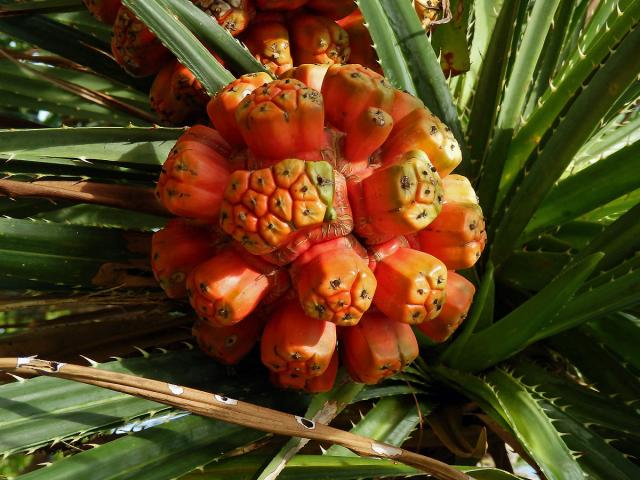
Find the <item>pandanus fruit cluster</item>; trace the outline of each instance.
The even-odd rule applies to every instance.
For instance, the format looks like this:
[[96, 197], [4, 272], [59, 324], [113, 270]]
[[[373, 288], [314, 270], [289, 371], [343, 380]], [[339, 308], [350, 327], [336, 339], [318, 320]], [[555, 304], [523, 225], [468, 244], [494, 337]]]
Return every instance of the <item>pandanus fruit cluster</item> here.
[[340, 362], [355, 381], [372, 384], [401, 371], [418, 356], [418, 347], [414, 327], [437, 343], [447, 340], [469, 311], [475, 290], [473, 284], [454, 271], [474, 266], [486, 241], [484, 222], [475, 192], [466, 177], [451, 173], [461, 160], [461, 152], [449, 128], [414, 97], [391, 87], [383, 76], [359, 64], [340, 65], [303, 65], [292, 70], [288, 78], [275, 80], [265, 73], [246, 74], [225, 87], [210, 102], [207, 109], [212, 126], [194, 125], [180, 137], [163, 166], [155, 194], [176, 218], [153, 236], [152, 265], [157, 279], [170, 298], [188, 298], [199, 319], [193, 332], [205, 353], [229, 365], [239, 361], [260, 340], [261, 358], [276, 385], [315, 392], [331, 389]]
[[[197, 7], [206, 13], [233, 36], [239, 39], [265, 68], [277, 77], [292, 76], [294, 66], [306, 64], [325, 64], [325, 69], [332, 64], [357, 63], [382, 73], [373, 44], [362, 15], [353, 0], [189, 0]], [[150, 92], [150, 106], [157, 114], [160, 122], [169, 125], [189, 125], [206, 121], [206, 107], [210, 95], [191, 72], [176, 59], [158, 37], [119, 0], [83, 0], [86, 6], [97, 19], [114, 27], [111, 45], [113, 57], [130, 75], [140, 77], [155, 76]], [[420, 18], [434, 18], [441, 9], [440, 0], [423, 0], [413, 3]], [[210, 51], [220, 63], [225, 64], [215, 51]]]

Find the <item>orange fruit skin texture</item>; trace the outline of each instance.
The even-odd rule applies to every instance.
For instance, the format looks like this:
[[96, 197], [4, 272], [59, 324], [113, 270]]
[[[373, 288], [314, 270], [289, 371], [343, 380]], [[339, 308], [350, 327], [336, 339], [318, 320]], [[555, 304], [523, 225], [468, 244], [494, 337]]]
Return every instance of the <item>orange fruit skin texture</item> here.
[[207, 355], [226, 365], [235, 365], [251, 351], [260, 337], [266, 318], [265, 316], [258, 313], [253, 313], [240, 323], [228, 326], [216, 327], [206, 322], [200, 321], [196, 322], [193, 328], [192, 333], [202, 351]]
[[244, 141], [251, 151], [256, 156], [277, 161], [288, 158], [299, 158], [301, 153], [320, 150], [324, 140], [324, 106], [321, 94], [294, 79], [274, 80], [255, 90], [238, 105], [236, 112], [236, 121], [239, 127]]
[[113, 33], [111, 45], [113, 55], [116, 61], [131, 75], [137, 77], [145, 77], [157, 73], [172, 57], [171, 53], [149, 29], [126, 7], [122, 6], [119, 11], [114, 22]]
[[324, 17], [305, 13], [299, 13], [290, 20], [291, 26], [290, 30], [293, 58], [296, 64], [317, 63], [341, 64], [346, 63], [350, 56], [349, 37], [342, 27], [332, 20]]
[[153, 234], [151, 250], [151, 265], [155, 277], [169, 298], [186, 298], [186, 281], [187, 277], [195, 267], [214, 254], [216, 247], [216, 235], [210, 228], [191, 224], [186, 220], [178, 218], [169, 221], [165, 228]]
[[156, 112], [163, 123], [168, 125], [189, 124], [200, 121], [206, 117], [206, 106], [209, 100], [209, 96], [204, 88], [191, 72], [178, 61], [174, 60], [163, 67], [155, 78], [150, 90], [150, 106]]
[[349, 161], [353, 163], [351, 170], [353, 174], [367, 166], [366, 158], [381, 145], [392, 131], [389, 127], [393, 127], [393, 120], [389, 118], [389, 113], [392, 109], [394, 98], [394, 90], [385, 78], [360, 65], [332, 65], [327, 71], [322, 86], [322, 94], [324, 99], [326, 120], [332, 125], [346, 134], [345, 143], [345, 155], [356, 154], [356, 158], [347, 157]]
[[336, 327], [333, 323], [309, 318], [305, 315], [298, 302], [292, 301], [282, 305], [268, 321], [264, 329], [261, 342], [261, 355], [262, 361], [270, 370], [279, 374], [295, 375], [307, 379], [322, 375], [328, 368], [336, 347]]
[[281, 388], [288, 388], [302, 390], [311, 393], [317, 393], [326, 392], [332, 389], [334, 385], [339, 365], [339, 356], [336, 350], [333, 355], [327, 369], [324, 373], [318, 376], [309, 378], [305, 378], [294, 373], [284, 372], [285, 373], [270, 372], [270, 378], [273, 384]]
[[165, 207], [174, 215], [207, 221], [217, 220], [223, 197], [223, 191], [230, 177], [230, 167], [227, 159], [231, 151], [230, 147], [216, 130], [199, 125], [191, 128], [179, 138], [163, 167], [156, 188], [156, 195]]
[[238, 35], [246, 29], [255, 14], [255, 11], [252, 0], [191, 0], [193, 4], [211, 16], [234, 37]]
[[449, 271], [445, 289], [446, 293], [446, 299], [441, 312], [435, 319], [429, 320], [417, 325], [417, 328], [430, 338], [434, 342], [440, 343], [445, 341], [450, 337], [466, 318], [475, 294], [475, 287], [472, 283], [462, 276], [453, 271]]
[[289, 70], [293, 68], [293, 61], [291, 53], [289, 33], [284, 23], [284, 18], [269, 14], [269, 18], [262, 19], [257, 19], [243, 35], [242, 40], [245, 45], [258, 61], [266, 67], [269, 71], [275, 75], [280, 76]]
[[228, 326], [238, 323], [248, 316], [272, 290], [278, 290], [282, 282], [287, 282], [288, 278], [279, 268], [269, 264], [256, 257], [229, 246], [193, 269], [187, 280], [186, 286], [188, 296], [192, 306], [201, 320], [206, 321], [215, 326]]
[[285, 72], [282, 76], [282, 78], [293, 78], [300, 81], [309, 87], [317, 91], [321, 91], [323, 81], [330, 65], [328, 64], [302, 64]]
[[257, 88], [272, 80], [270, 76], [263, 72], [244, 75], [224, 87], [217, 95], [212, 98], [207, 106], [207, 113], [215, 129], [219, 131], [222, 137], [229, 143], [234, 146], [241, 146], [245, 144], [235, 118], [235, 112], [241, 101]]
[[82, 0], [87, 8], [94, 17], [101, 22], [112, 25], [116, 18], [118, 11], [121, 6], [121, 0]]
[[282, 161], [270, 167], [254, 171], [238, 170], [231, 175], [229, 183], [224, 193], [224, 201], [221, 207], [221, 228], [254, 255], [262, 255], [272, 252], [292, 238], [296, 230], [315, 227], [323, 223], [328, 206], [318, 190], [315, 182], [319, 179], [326, 183], [332, 183], [334, 178], [312, 177], [305, 168], [307, 164], [302, 160], [293, 159]]
[[401, 323], [418, 324], [436, 317], [441, 311], [445, 298], [445, 287], [447, 279], [447, 270], [445, 265], [435, 257], [420, 251], [408, 248], [400, 248], [394, 253], [384, 258], [376, 264], [375, 274], [378, 281], [378, 290], [373, 300], [376, 307], [391, 319]]
[[449, 269], [463, 269], [472, 267], [480, 257], [486, 244], [487, 238], [485, 223], [481, 208], [478, 204], [478, 199], [471, 185], [467, 179], [458, 175], [449, 175], [444, 182], [444, 203], [440, 215], [427, 227], [416, 235], [421, 250], [437, 257], [443, 261]]
[[352, 177], [348, 183], [349, 199], [354, 213], [354, 228], [357, 234], [370, 244], [380, 244], [396, 236], [416, 232], [428, 226], [440, 213], [443, 197], [441, 181], [428, 157], [421, 150], [412, 150], [405, 153], [398, 162], [375, 169], [368, 169]]
[[[209, 225], [219, 222], [231, 245], [217, 249], [187, 274], [186, 287], [192, 305], [203, 323], [194, 330], [202, 347], [230, 364], [242, 356], [233, 349], [226, 353], [217, 346], [235, 342], [236, 331], [248, 334], [237, 347], [242, 354], [255, 337], [252, 321], [259, 307], [269, 305], [269, 317], [261, 333], [261, 358], [276, 385], [319, 392], [331, 388], [339, 362], [336, 345], [339, 334], [341, 360], [354, 380], [373, 384], [404, 369], [419, 353], [412, 325], [416, 324], [436, 341], [447, 339], [467, 314], [475, 288], [452, 270], [472, 265], [487, 240], [481, 211], [471, 184], [463, 177], [451, 173], [462, 157], [450, 131], [418, 99], [392, 88], [380, 75], [359, 65], [328, 65], [304, 65], [287, 71], [285, 78], [273, 81], [264, 73], [242, 76], [209, 101], [207, 110], [216, 130], [200, 125], [190, 128], [179, 140], [165, 164], [157, 188], [158, 197], [173, 214]], [[299, 16], [294, 12], [288, 17], [291, 22]]]
[[262, 256], [262, 258], [271, 263], [281, 266], [289, 265], [302, 254], [314, 245], [324, 242], [343, 237], [351, 232], [353, 228], [353, 217], [347, 194], [347, 186], [345, 178], [337, 172], [334, 172], [334, 198], [333, 207], [335, 211], [335, 219], [313, 227], [304, 229], [293, 235], [287, 243], [273, 252]]
[[410, 325], [394, 321], [379, 313], [369, 312], [362, 317], [358, 324], [352, 327], [340, 327], [340, 350], [343, 363], [350, 375], [355, 381], [367, 384], [375, 384], [387, 377], [394, 375], [410, 364], [418, 356], [419, 350], [418, 343]]
[[301, 304], [306, 315], [310, 317], [332, 322], [342, 326], [350, 326], [357, 323], [370, 306], [377, 287], [377, 280], [368, 265], [368, 256], [365, 250], [352, 235], [314, 245], [297, 259], [290, 268], [290, 273]]

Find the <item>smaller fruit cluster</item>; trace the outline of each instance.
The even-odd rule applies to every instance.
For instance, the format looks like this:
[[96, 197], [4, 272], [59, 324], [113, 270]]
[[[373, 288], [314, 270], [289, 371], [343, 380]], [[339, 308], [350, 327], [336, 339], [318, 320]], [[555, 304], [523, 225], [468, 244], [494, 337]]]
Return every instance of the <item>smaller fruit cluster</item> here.
[[461, 160], [461, 152], [450, 130], [417, 99], [391, 87], [383, 77], [362, 65], [304, 65], [293, 69], [287, 79], [273, 80], [265, 73], [246, 74], [229, 84], [212, 99], [207, 108], [213, 129], [200, 124], [189, 128], [177, 141], [162, 168], [155, 194], [176, 218], [152, 237], [152, 265], [154, 274], [170, 298], [188, 298], [199, 319], [193, 331], [203, 351], [224, 363], [237, 363], [260, 339], [261, 357], [275, 385], [321, 392], [332, 387], [340, 361], [356, 382], [375, 383], [402, 370], [419, 355], [414, 327], [436, 342], [445, 341], [465, 318], [475, 292], [474, 285], [453, 270], [472, 267], [482, 252], [486, 239], [483, 215], [472, 187], [465, 177], [451, 173]]
[[[305, 64], [343, 64], [349, 62], [363, 65], [382, 74], [371, 38], [354, 0], [189, 0], [196, 6], [213, 18], [233, 36], [238, 38], [267, 70], [277, 77], [291, 75], [293, 67]], [[162, 123], [169, 125], [188, 125], [206, 121], [205, 107], [210, 95], [191, 72], [181, 64], [151, 31], [128, 9], [121, 4], [121, 0], [84, 0], [85, 5], [98, 20], [113, 25], [112, 53], [116, 61], [132, 76], [143, 77], [156, 75], [150, 90], [150, 104]], [[441, 9], [439, 0], [429, 0], [425, 6], [423, 1], [413, 3], [420, 18], [434, 18]], [[212, 51], [213, 56], [221, 63], [225, 63]]]

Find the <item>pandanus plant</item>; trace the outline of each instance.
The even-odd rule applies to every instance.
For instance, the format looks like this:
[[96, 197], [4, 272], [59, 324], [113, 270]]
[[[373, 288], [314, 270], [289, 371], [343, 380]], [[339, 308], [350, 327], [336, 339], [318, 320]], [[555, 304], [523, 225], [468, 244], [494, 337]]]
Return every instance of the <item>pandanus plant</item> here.
[[640, 150], [639, 143], [640, 3], [633, 0], [404, 1], [158, 0], [143, 1], [0, 1], [0, 156], [3, 174], [0, 183], [0, 371], [0, 474], [28, 479], [175, 478], [403, 478], [426, 472], [443, 479], [508, 479], [519, 473], [549, 479], [640, 479], [638, 460], [640, 342]]

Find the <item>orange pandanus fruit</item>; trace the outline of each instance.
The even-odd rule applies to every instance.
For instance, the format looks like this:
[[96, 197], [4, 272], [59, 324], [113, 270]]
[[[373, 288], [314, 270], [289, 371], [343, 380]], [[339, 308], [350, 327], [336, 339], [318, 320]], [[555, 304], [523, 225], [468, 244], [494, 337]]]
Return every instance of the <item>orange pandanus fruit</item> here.
[[379, 74], [383, 73], [373, 46], [373, 41], [367, 28], [364, 24], [364, 18], [359, 10], [356, 10], [352, 13], [336, 22], [347, 32], [350, 42], [350, 47], [351, 51], [349, 59], [350, 63], [362, 65], [371, 69]]
[[232, 145], [237, 146], [244, 145], [244, 140], [236, 122], [235, 116], [236, 110], [243, 99], [257, 88], [273, 80], [267, 73], [261, 72], [243, 75], [226, 86], [212, 98], [207, 107], [207, 113], [212, 123], [226, 141]]
[[[411, 324], [418, 324], [438, 316], [442, 309], [445, 299], [445, 287], [447, 279], [447, 268], [439, 259], [423, 252], [402, 246], [394, 249], [383, 245], [382, 248], [375, 248], [371, 250], [375, 261], [375, 274], [378, 281], [378, 289], [373, 301], [375, 306], [382, 312], [394, 321]], [[390, 242], [403, 242], [405, 239], [395, 239]]]
[[404, 117], [396, 121], [389, 137], [382, 148], [381, 157], [383, 164], [388, 164], [396, 162], [409, 150], [418, 149], [426, 153], [442, 178], [448, 175], [462, 161], [461, 150], [450, 129], [426, 108], [417, 108], [407, 112], [407, 105], [410, 109], [415, 104], [413, 100], [405, 100], [411, 96], [398, 96], [395, 115], [403, 111]]
[[196, 339], [199, 346], [204, 353], [227, 365], [233, 365], [237, 363], [249, 353], [255, 345], [260, 337], [266, 318], [262, 313], [254, 312], [242, 321], [236, 324], [228, 326], [217, 327], [203, 321], [196, 322], [192, 330], [192, 333]]
[[324, 141], [324, 108], [322, 96], [318, 91], [312, 89], [295, 79], [275, 80], [256, 89], [241, 102], [236, 111], [236, 120], [245, 142], [253, 154], [266, 160], [266, 164], [286, 158], [298, 158], [305, 153], [320, 151]]
[[334, 171], [334, 195], [333, 208], [335, 212], [334, 218], [328, 222], [325, 222], [312, 228], [304, 229], [295, 234], [286, 244], [275, 251], [262, 257], [269, 262], [278, 265], [288, 265], [314, 245], [348, 235], [353, 230], [353, 220], [352, 213], [348, 199], [346, 181], [344, 177]]
[[346, 32], [336, 22], [324, 17], [305, 13], [301, 13], [291, 18], [290, 25], [293, 58], [296, 64], [317, 63], [341, 64], [346, 63], [350, 56], [349, 38]]
[[280, 373], [274, 372], [270, 372], [270, 378], [273, 384], [280, 388], [287, 388], [303, 390], [310, 393], [317, 393], [326, 392], [332, 389], [334, 385], [338, 369], [339, 361], [339, 356], [336, 349], [327, 368], [321, 375], [309, 378], [306, 378], [295, 373], [287, 372]]
[[84, 4], [94, 17], [101, 22], [112, 25], [114, 22], [121, 6], [121, 0], [83, 0]]
[[336, 326], [332, 323], [307, 317], [297, 302], [288, 302], [280, 306], [265, 326], [261, 341], [261, 354], [262, 362], [271, 370], [280, 374], [296, 375], [305, 378], [317, 377], [323, 374], [328, 368], [336, 347]]
[[252, 0], [191, 0], [196, 6], [212, 17], [233, 36], [236, 36], [246, 29], [255, 12]]
[[465, 319], [472, 303], [475, 292], [475, 288], [473, 284], [465, 278], [453, 271], [449, 271], [446, 286], [446, 299], [441, 312], [439, 316], [432, 320], [426, 321], [416, 326], [433, 341], [438, 343], [446, 341], [455, 331]]
[[356, 10], [357, 10], [357, 3], [353, 0], [310, 0], [306, 3], [305, 7], [313, 11], [318, 14], [335, 20], [342, 19]]
[[114, 23], [111, 47], [114, 58], [129, 74], [138, 77], [143, 77], [155, 74], [172, 58], [171, 53], [151, 31], [126, 7], [121, 6]]
[[155, 277], [169, 298], [182, 298], [186, 296], [186, 281], [187, 277], [195, 267], [213, 255], [222, 239], [209, 227], [194, 224], [182, 219], [171, 219], [164, 228], [153, 234], [151, 252], [151, 265]]
[[399, 372], [413, 361], [417, 357], [419, 350], [416, 338], [410, 326], [402, 323], [396, 322], [379, 313], [366, 313], [358, 324], [352, 327], [340, 327], [340, 350], [343, 363], [353, 380], [360, 383], [373, 384]]
[[231, 149], [217, 131], [201, 125], [196, 125], [185, 132], [178, 140], [164, 164], [156, 189], [156, 194], [166, 208], [175, 215], [212, 222], [218, 218], [225, 188], [230, 177], [230, 166], [227, 160]]
[[417, 150], [405, 152], [400, 162], [364, 173], [363, 177], [355, 176], [348, 180], [349, 199], [353, 210], [355, 231], [369, 244], [378, 244], [396, 236], [419, 231], [431, 223], [440, 213], [443, 197], [441, 181], [424, 152]]
[[281, 14], [275, 13], [266, 13], [259, 16], [253, 21], [251, 27], [242, 35], [242, 40], [246, 46], [256, 59], [275, 75], [280, 76], [294, 67], [290, 48], [289, 33], [284, 23], [284, 18]]
[[357, 323], [370, 306], [376, 290], [377, 281], [368, 265], [368, 256], [366, 251], [353, 236], [347, 236], [314, 245], [295, 260], [290, 269], [292, 281], [305, 314], [311, 317], [332, 322], [341, 326], [350, 326]]
[[187, 280], [187, 291], [191, 304], [199, 317], [215, 326], [228, 326], [238, 323], [248, 316], [271, 291], [282, 292], [283, 284], [288, 284], [288, 274], [283, 270], [245, 252], [240, 252], [231, 247], [223, 250], [205, 262], [200, 264], [192, 271]]
[[205, 89], [192, 73], [177, 60], [173, 60], [162, 68], [154, 80], [150, 90], [150, 104], [152, 109], [157, 112], [163, 123], [174, 124], [196, 123], [206, 118], [206, 107], [209, 97]]
[[288, 159], [279, 162], [271, 167], [253, 171], [237, 170], [232, 174], [224, 193], [224, 199], [220, 212], [221, 228], [254, 255], [263, 255], [272, 252], [283, 246], [294, 237], [297, 231], [322, 225], [326, 221], [335, 218], [335, 211], [333, 207], [334, 187], [334, 169], [326, 162], [307, 162], [297, 159]]
[[329, 123], [346, 134], [345, 143], [345, 155], [352, 166], [351, 171], [355, 173], [368, 165], [368, 157], [383, 144], [392, 131], [393, 121], [389, 113], [392, 108], [395, 90], [382, 76], [360, 65], [333, 65], [328, 69], [322, 85], [322, 92], [325, 103], [326, 118]]
[[478, 205], [476, 195], [468, 180], [464, 177], [457, 175], [452, 175], [444, 180], [444, 204], [440, 214], [425, 230], [418, 232], [417, 237], [421, 250], [435, 256], [444, 262], [449, 269], [462, 269], [472, 267], [479, 258], [485, 246], [487, 238], [485, 223], [481, 207]]
[[303, 64], [289, 70], [282, 75], [282, 78], [292, 78], [300, 81], [314, 90], [321, 91], [323, 81], [330, 65], [328, 64]]

